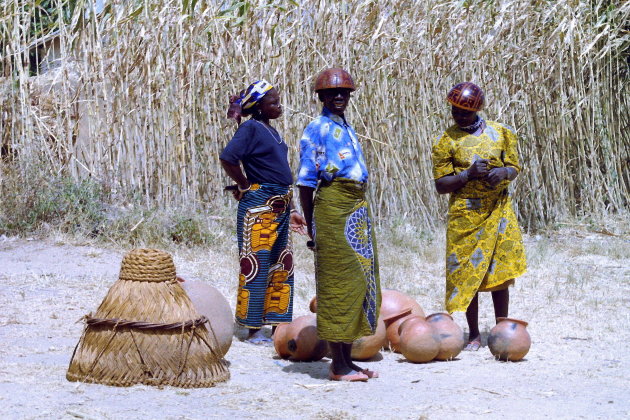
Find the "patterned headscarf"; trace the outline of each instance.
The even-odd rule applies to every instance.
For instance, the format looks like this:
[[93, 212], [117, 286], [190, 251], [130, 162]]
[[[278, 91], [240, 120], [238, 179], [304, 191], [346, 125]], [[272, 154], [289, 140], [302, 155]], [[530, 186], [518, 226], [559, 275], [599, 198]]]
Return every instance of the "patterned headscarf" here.
[[264, 96], [267, 92], [273, 88], [271, 84], [265, 80], [261, 80], [253, 83], [240, 95], [239, 102], [243, 110], [244, 109], [248, 109], [252, 107], [258, 103]]
[[230, 97], [230, 106], [226, 117], [235, 119], [240, 125], [241, 114], [242, 116], [242, 110], [246, 110], [251, 108], [258, 104], [268, 91], [270, 91], [273, 87], [270, 83], [263, 79], [255, 82], [251, 84], [237, 96]]

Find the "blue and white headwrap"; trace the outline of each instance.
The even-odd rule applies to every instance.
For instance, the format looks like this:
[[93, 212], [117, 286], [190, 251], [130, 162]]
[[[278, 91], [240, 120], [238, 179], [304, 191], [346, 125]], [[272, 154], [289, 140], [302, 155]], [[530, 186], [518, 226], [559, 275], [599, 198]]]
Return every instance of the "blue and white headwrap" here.
[[273, 88], [271, 84], [265, 80], [260, 80], [251, 84], [246, 90], [242, 92], [240, 96], [236, 101], [244, 111], [256, 105], [264, 96], [267, 92]]

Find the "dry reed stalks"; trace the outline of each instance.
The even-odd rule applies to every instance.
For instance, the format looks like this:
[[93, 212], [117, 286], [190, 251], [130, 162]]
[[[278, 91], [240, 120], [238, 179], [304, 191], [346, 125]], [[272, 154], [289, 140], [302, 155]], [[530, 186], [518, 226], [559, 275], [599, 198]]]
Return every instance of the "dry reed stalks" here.
[[229, 379], [229, 372], [226, 364], [219, 354], [216, 341], [205, 327], [206, 318], [198, 315], [189, 298], [176, 280], [175, 266], [169, 254], [153, 249], [135, 249], [124, 256], [118, 281], [110, 289], [94, 316], [87, 315], [85, 329], [72, 357], [66, 377], [70, 380], [117, 386], [128, 386], [139, 384], [159, 386], [166, 385], [181, 387], [208, 387]]
[[97, 13], [80, 0], [70, 21], [58, 21], [61, 57], [59, 68], [33, 78], [20, 62], [20, 53], [35, 41], [28, 32], [35, 1], [5, 0], [0, 8], [1, 72], [8, 76], [0, 83], [2, 144], [17, 156], [11, 169], [26, 174], [29, 165], [44, 165], [51, 174], [70, 173], [76, 178], [93, 177], [115, 191], [139, 193], [147, 204], [174, 205], [207, 202], [214, 206], [226, 205], [221, 190], [226, 181], [217, 157], [235, 129], [224, 117], [228, 97], [261, 76], [278, 85], [287, 112], [276, 124], [289, 145], [292, 168], [298, 167], [298, 142], [303, 128], [320, 109], [310, 89], [313, 78], [323, 67], [337, 65], [349, 68], [359, 85], [348, 115], [362, 139], [372, 175], [371, 193], [377, 215], [414, 219], [414, 223], [430, 226], [445, 216], [445, 200], [434, 192], [430, 158], [431, 143], [451, 122], [444, 96], [455, 82], [471, 79], [486, 88], [488, 101], [485, 116], [517, 128], [524, 171], [516, 182], [515, 203], [523, 224], [534, 227], [575, 215], [627, 212], [630, 194], [630, 105], [628, 67], [630, 3], [601, 0], [561, 2], [513, 0], [496, 2], [478, 1], [366, 1], [353, 3], [334, 1], [179, 1], [107, 2], [108, 7]]

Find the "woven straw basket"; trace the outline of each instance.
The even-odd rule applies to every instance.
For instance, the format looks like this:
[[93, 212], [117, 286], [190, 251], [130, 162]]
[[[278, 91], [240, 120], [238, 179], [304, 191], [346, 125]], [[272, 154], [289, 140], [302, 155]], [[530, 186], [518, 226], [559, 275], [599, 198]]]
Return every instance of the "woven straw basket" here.
[[109, 290], [94, 316], [90, 314], [85, 317], [86, 323], [82, 336], [74, 351], [66, 377], [70, 381], [78, 381], [116, 386], [128, 386], [139, 384], [160, 386], [167, 385], [182, 387], [207, 387], [229, 379], [227, 364], [219, 355], [213, 333], [208, 331], [204, 323], [207, 319], [196, 312], [190, 299], [176, 280], [176, 273], [172, 258], [169, 254], [155, 249], [135, 249], [124, 256], [118, 281]]

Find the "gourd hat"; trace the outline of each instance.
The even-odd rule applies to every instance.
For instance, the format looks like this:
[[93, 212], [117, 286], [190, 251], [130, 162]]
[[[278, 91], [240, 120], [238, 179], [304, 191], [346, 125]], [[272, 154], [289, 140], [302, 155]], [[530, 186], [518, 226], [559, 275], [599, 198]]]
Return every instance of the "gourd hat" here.
[[326, 89], [343, 88], [352, 90], [353, 92], [356, 88], [354, 81], [349, 73], [343, 69], [339, 68], [332, 68], [322, 71], [317, 77], [314, 86], [314, 91], [318, 91]]
[[485, 96], [483, 90], [475, 84], [471, 82], [462, 82], [464, 83], [459, 83], [452, 87], [447, 96], [447, 101], [456, 107], [470, 111], [479, 111], [483, 108], [485, 101]]

